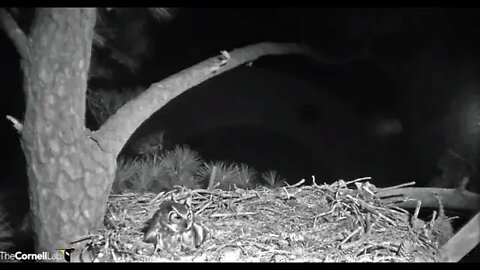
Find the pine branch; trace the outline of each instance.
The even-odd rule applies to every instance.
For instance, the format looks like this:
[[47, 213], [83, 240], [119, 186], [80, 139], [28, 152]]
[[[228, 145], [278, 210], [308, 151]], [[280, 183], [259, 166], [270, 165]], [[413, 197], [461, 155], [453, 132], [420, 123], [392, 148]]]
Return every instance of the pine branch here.
[[176, 8], [148, 8], [148, 9], [150, 13], [156, 20], [161, 21], [168, 21], [172, 20], [175, 15], [176, 11]]
[[0, 8], [0, 26], [4, 32], [8, 35], [13, 42], [18, 52], [23, 59], [28, 59], [30, 52], [27, 36], [25, 34], [18, 25], [12, 16], [4, 8]]
[[343, 61], [333, 61], [306, 46], [294, 43], [277, 43], [266, 42], [235, 49], [228, 53], [224, 51], [219, 55], [206, 60], [195, 65], [152, 85], [135, 99], [128, 102], [106, 121], [98, 131], [93, 134], [94, 138], [101, 146], [106, 151], [117, 155], [131, 135], [145, 120], [171, 100], [189, 89], [211, 78], [245, 63], [249, 63], [263, 56], [270, 55], [301, 54], [320, 62], [330, 64], [343, 64]]

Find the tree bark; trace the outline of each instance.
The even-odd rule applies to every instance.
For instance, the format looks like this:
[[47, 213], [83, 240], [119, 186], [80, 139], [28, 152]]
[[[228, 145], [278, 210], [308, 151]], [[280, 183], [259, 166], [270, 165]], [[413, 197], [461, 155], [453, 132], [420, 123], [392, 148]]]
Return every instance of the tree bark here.
[[252, 61], [264, 55], [303, 54], [322, 62], [341, 65], [344, 61], [332, 62], [308, 48], [297, 44], [262, 43], [235, 50], [228, 54], [211, 58], [153, 85], [137, 98], [127, 103], [108, 119], [97, 132], [90, 132], [85, 126], [86, 93], [96, 13], [93, 8], [43, 8], [37, 10], [30, 35], [27, 37], [15, 23], [5, 10], [0, 9], [0, 23], [4, 30], [14, 43], [22, 58], [21, 62], [24, 75], [24, 88], [26, 99], [26, 110], [23, 125], [17, 125], [22, 137], [22, 147], [26, 158], [33, 227], [35, 231], [37, 252], [52, 252], [56, 249], [77, 248], [70, 243], [87, 235], [102, 225], [108, 197], [113, 182], [116, 169], [116, 157], [130, 136], [140, 124], [169, 101], [195, 85], [244, 63]]
[[31, 54], [22, 61], [24, 76], [24, 89], [26, 93], [26, 107], [25, 118], [22, 130], [22, 146], [26, 157], [31, 203], [32, 221], [36, 239], [36, 252], [48, 251], [53, 253], [55, 249], [70, 248], [70, 243], [87, 234], [93, 229], [99, 226], [103, 220], [107, 198], [113, 181], [116, 164], [115, 155], [104, 153], [93, 140], [89, 139], [85, 124], [85, 102], [92, 41], [95, 22], [95, 9], [80, 9], [44, 8], [37, 11], [28, 45]]

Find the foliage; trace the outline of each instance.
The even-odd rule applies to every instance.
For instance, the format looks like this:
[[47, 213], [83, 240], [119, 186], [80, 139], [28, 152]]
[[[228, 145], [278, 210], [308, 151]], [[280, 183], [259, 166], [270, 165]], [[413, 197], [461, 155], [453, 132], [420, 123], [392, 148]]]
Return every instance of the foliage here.
[[274, 170], [270, 170], [263, 173], [262, 174], [261, 178], [271, 186], [269, 187], [278, 187], [283, 185], [286, 180]]
[[169, 184], [171, 190], [176, 185], [182, 186], [190, 188], [198, 188], [200, 183], [199, 179], [195, 177], [196, 173], [203, 161], [198, 153], [190, 149], [186, 146], [176, 146], [174, 150], [168, 151], [162, 156], [162, 160], [160, 166], [163, 171], [162, 179], [158, 181], [170, 183]]
[[147, 192], [156, 192], [172, 190], [176, 186], [181, 186], [193, 189], [198, 188], [206, 188], [209, 182], [212, 173], [212, 169], [216, 167], [215, 177], [213, 183], [215, 187], [225, 190], [231, 190], [236, 187], [246, 189], [255, 187], [258, 179], [256, 170], [246, 164], [227, 163], [222, 161], [212, 162], [204, 162], [198, 152], [192, 150], [187, 146], [177, 146], [173, 150], [164, 152], [162, 155], [156, 152], [134, 159], [130, 159], [123, 158], [119, 159], [116, 177], [112, 189], [114, 193], [121, 193], [126, 191], [142, 193]]
[[127, 102], [137, 96], [146, 89], [142, 87], [138, 87], [130, 89], [124, 89], [121, 91], [110, 91], [103, 89], [92, 90], [90, 89], [87, 90], [87, 107], [90, 112], [94, 118], [98, 125], [101, 125], [122, 106]]
[[250, 188], [254, 186], [254, 182], [256, 175], [256, 171], [252, 168], [244, 164], [239, 165], [235, 164], [228, 164], [222, 161], [218, 161], [216, 162], [204, 163], [204, 166], [198, 171], [198, 175], [202, 178], [204, 182], [208, 183], [212, 174], [213, 168], [216, 168], [214, 177], [213, 182], [214, 187], [217, 187], [223, 190], [230, 190], [236, 187], [245, 189]]
[[154, 159], [148, 160], [143, 160], [137, 159], [129, 160], [125, 158], [119, 158], [118, 165], [115, 179], [111, 190], [115, 193], [120, 193], [124, 191], [129, 191], [143, 193], [150, 189], [152, 185], [152, 180], [157, 173], [155, 170], [158, 167]]
[[247, 188], [248, 188], [252, 186], [257, 177], [257, 173], [256, 170], [246, 164], [243, 163], [239, 165], [235, 165], [237, 171], [238, 177], [238, 181], [241, 183], [236, 187]]
[[[95, 35], [93, 40], [94, 50], [93, 64], [91, 69], [90, 78], [114, 80], [118, 80], [118, 76], [137, 76], [141, 71], [145, 63], [149, 60], [156, 49], [151, 35], [150, 28], [158, 23], [163, 24], [173, 20], [176, 14], [176, 9], [172, 8], [107, 8], [98, 10], [97, 22], [95, 26]], [[114, 73], [112, 69], [116, 69]]]
[[165, 135], [165, 131], [158, 132], [152, 132], [149, 134], [140, 138], [140, 139], [136, 140], [131, 144], [129, 148], [134, 154], [145, 155], [151, 155], [155, 153], [161, 153], [166, 147], [166, 143], [164, 139]]
[[[97, 21], [95, 27], [95, 33], [93, 41], [93, 52], [89, 72], [89, 82], [100, 82], [107, 83], [109, 90], [99, 88], [94, 86], [87, 91], [87, 106], [99, 126], [103, 124], [107, 118], [128, 101], [134, 98], [146, 88], [137, 85], [147, 83], [140, 79], [146, 62], [150, 61], [156, 49], [148, 28], [158, 23], [163, 24], [173, 20], [177, 12], [177, 8], [99, 8], [97, 14]], [[137, 86], [130, 89], [125, 87], [127, 81], [136, 81], [128, 84]], [[143, 83], [138, 83], [139, 78]]]
[[185, 146], [176, 146], [174, 150], [161, 154], [154, 152], [141, 158], [130, 160], [123, 158], [119, 159], [116, 177], [113, 186], [113, 192], [118, 193], [125, 191], [139, 192], [142, 193], [148, 191], [158, 192], [173, 189], [176, 185], [192, 188], [198, 188], [200, 184], [199, 179], [195, 176], [198, 169], [202, 163], [202, 161], [198, 153]]

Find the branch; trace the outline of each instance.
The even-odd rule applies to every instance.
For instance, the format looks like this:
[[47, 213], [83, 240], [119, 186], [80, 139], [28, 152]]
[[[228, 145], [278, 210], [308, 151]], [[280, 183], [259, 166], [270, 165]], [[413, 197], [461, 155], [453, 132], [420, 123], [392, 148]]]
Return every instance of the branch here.
[[234, 50], [228, 53], [223, 51], [221, 55], [210, 58], [152, 85], [135, 99], [128, 102], [107, 120], [97, 132], [93, 133], [92, 138], [96, 140], [105, 151], [117, 155], [132, 134], [145, 120], [171, 100], [189, 89], [211, 78], [236, 67], [242, 64], [251, 62], [263, 56], [268, 55], [301, 54], [323, 63], [332, 64], [343, 64], [343, 61], [332, 61], [308, 47], [293, 43], [274, 43], [266, 42], [248, 46]]
[[6, 119], [10, 121], [11, 122], [12, 122], [13, 127], [16, 129], [19, 134], [21, 134], [23, 128], [23, 124], [21, 123], [15, 118], [9, 115], [6, 115]]
[[18, 25], [11, 15], [2, 7], [0, 10], [0, 26], [5, 33], [9, 36], [18, 52], [23, 59], [27, 59], [30, 53], [28, 43], [28, 38]]
[[[382, 202], [388, 203], [389, 202], [397, 202], [398, 207], [414, 209], [416, 205], [416, 200], [422, 201], [422, 207], [434, 208], [438, 208], [438, 202], [435, 196], [436, 193], [443, 203], [446, 209], [455, 210], [480, 211], [480, 195], [469, 191], [456, 189], [434, 188], [399, 188], [399, 189], [380, 191], [375, 195], [380, 198], [381, 198]], [[403, 202], [398, 202], [403, 198], [413, 199]]]
[[480, 211], [458, 232], [442, 247], [440, 251], [442, 259], [441, 262], [458, 262], [480, 243]]

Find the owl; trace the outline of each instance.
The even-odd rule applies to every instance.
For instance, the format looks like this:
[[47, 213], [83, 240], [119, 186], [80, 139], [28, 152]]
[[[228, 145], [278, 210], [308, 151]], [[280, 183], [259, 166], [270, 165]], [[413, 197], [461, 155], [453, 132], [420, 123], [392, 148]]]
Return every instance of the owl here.
[[181, 246], [182, 250], [194, 250], [200, 247], [207, 238], [209, 235], [208, 231], [206, 228], [199, 224], [193, 223], [191, 229], [186, 231], [182, 233], [182, 242]]
[[181, 203], [172, 199], [163, 202], [157, 211], [147, 223], [143, 230], [144, 234], [144, 242], [155, 244], [153, 254], [158, 250], [163, 250], [175, 256], [179, 250], [194, 249], [199, 247], [204, 241], [207, 235], [206, 229], [202, 226], [194, 223], [194, 218], [191, 206], [191, 200], [189, 197], [185, 202]]

